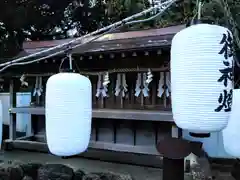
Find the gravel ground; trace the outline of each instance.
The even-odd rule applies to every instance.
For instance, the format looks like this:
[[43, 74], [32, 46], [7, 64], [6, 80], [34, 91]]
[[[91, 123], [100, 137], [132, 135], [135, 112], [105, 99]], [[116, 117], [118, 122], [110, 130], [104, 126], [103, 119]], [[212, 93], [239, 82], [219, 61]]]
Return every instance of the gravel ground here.
[[[17, 162], [16, 161], [22, 162], [45, 163], [64, 164], [67, 165], [76, 170], [79, 169], [83, 170], [83, 171], [88, 173], [93, 172], [110, 172], [118, 174], [123, 174], [130, 175], [136, 180], [157, 180], [161, 179], [161, 175], [162, 173], [161, 169], [130, 165], [105, 162], [95, 160], [91, 160], [77, 157], [78, 158], [62, 159], [62, 158], [47, 154], [43, 153], [30, 152], [24, 151], [18, 151], [14, 150], [14, 151], [4, 153], [4, 163], [7, 163], [9, 161]], [[190, 180], [190, 179], [187, 175], [186, 180]]]
[[[63, 159], [49, 154], [43, 153], [20, 151], [15, 150], [10, 152], [5, 152], [2, 157], [0, 155], [0, 159], [4, 160], [2, 166], [7, 165], [11, 162], [16, 163], [20, 162], [29, 163], [38, 163], [43, 164], [47, 163], [54, 164], [63, 164], [68, 166], [75, 170], [79, 170], [80, 169], [86, 173], [92, 173], [108, 172], [116, 174], [125, 175], [130, 175], [135, 180], [161, 180], [162, 173], [161, 169], [155, 168], [146, 167], [130, 165], [113, 163], [106, 162], [76, 157], [76, 158]], [[229, 176], [229, 173], [225, 173], [223, 174], [218, 172], [214, 172], [214, 175], [216, 175], [216, 180], [235, 180]], [[185, 180], [192, 180], [192, 178], [188, 175], [186, 175]]]

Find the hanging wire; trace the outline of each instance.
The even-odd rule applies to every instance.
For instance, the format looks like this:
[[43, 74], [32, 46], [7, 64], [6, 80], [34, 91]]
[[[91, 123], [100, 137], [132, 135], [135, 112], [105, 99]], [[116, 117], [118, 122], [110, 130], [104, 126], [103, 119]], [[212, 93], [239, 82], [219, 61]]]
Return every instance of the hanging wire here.
[[[106, 27], [100, 29], [88, 34], [75, 39], [69, 42], [65, 43], [59, 45], [42, 51], [26, 56], [13, 60], [12, 61], [0, 64], [0, 67], [7, 66], [3, 68], [0, 71], [1, 72], [7, 68], [13, 65], [25, 65], [23, 64], [19, 64], [20, 61], [26, 60], [48, 52], [62, 48], [65, 49], [65, 50], [60, 50], [57, 52], [62, 52], [60, 53], [54, 53], [51, 55], [46, 56], [38, 59], [38, 60], [44, 58], [52, 57], [60, 54], [64, 52], [68, 47], [69, 46], [72, 44], [82, 40], [86, 38], [88, 38], [100, 33], [105, 32], [110, 30], [108, 29], [114, 29], [120, 26], [122, 26], [126, 24], [127, 22], [140, 17], [155, 10], [157, 8], [161, 10], [161, 12], [163, 12], [170, 6], [178, 0], [168, 0], [160, 5], [148, 8], [148, 9], [136, 14], [126, 18], [121, 21], [117, 22]], [[34, 59], [33, 61], [27, 62], [25, 63], [27, 64], [31, 63], [36, 62]], [[82, 44], [74, 46], [77, 47], [81, 45]], [[132, 22], [135, 23], [136, 23], [136, 21]], [[138, 21], [141, 22], [141, 21], [142, 20]]]
[[[227, 0], [213, 0], [217, 3], [218, 3], [223, 10], [225, 17], [225, 18], [230, 26], [229, 28], [231, 31], [234, 37], [234, 40], [236, 43], [237, 48], [240, 49], [240, 37], [238, 27], [236, 21], [234, 19], [230, 10], [230, 8], [228, 4]], [[235, 64], [239, 67], [240, 67], [240, 63], [239, 61], [235, 59], [236, 57], [236, 50], [237, 49], [233, 48], [234, 57], [235, 57], [234, 60], [234, 64]]]
[[225, 15], [225, 18], [227, 18], [228, 22], [231, 27], [230, 26], [231, 32], [232, 32], [235, 39], [236, 44], [239, 50], [240, 48], [240, 39], [239, 32], [237, 26], [237, 24], [233, 17], [228, 4], [226, 0], [215, 0], [219, 3], [223, 10]]
[[[230, 29], [233, 35], [235, 43], [235, 45], [237, 46], [233, 47], [233, 55], [234, 53], [233, 60], [233, 75], [235, 75], [235, 64], [239, 69], [240, 67], [240, 63], [237, 58], [236, 51], [236, 49], [240, 49], [240, 39], [239, 32], [236, 21], [234, 19], [230, 10], [230, 8], [228, 4], [227, 0], [214, 0], [220, 5], [224, 12], [225, 18], [226, 19], [227, 19], [229, 25], [229, 29]], [[239, 83], [240, 79], [236, 80], [234, 77], [234, 87]]]
[[[230, 26], [229, 28], [231, 31], [234, 37], [234, 39], [236, 43], [237, 48], [240, 49], [240, 41], [239, 32], [237, 27], [237, 23], [234, 20], [228, 4], [227, 1], [228, 0], [213, 0], [215, 1], [220, 5], [224, 12], [226, 18]], [[200, 20], [201, 16], [202, 9], [205, 4], [205, 2], [202, 3], [201, 0], [197, 0], [197, 2], [196, 7], [197, 11], [194, 15], [191, 21], [193, 22], [194, 18], [195, 20], [196, 16], [198, 16], [198, 20]], [[236, 50], [234, 47], [233, 49], [234, 56], [233, 65], [235, 65], [236, 63], [237, 67], [239, 67], [240, 69], [240, 63], [236, 58]], [[234, 66], [233, 67], [233, 75], [234, 73]], [[235, 84], [240, 81], [239, 79]]]
[[69, 69], [72, 70], [73, 70], [73, 67], [72, 60], [73, 62], [72, 58], [72, 54], [70, 54], [68, 55], [69, 61]]
[[60, 65], [59, 66], [59, 73], [61, 70], [61, 68], [64, 62], [67, 58], [68, 57], [64, 57], [61, 61]]
[[[66, 53], [70, 49], [72, 50], [76, 48], [87, 44], [101, 37], [110, 32], [127, 24], [127, 25], [144, 22], [149, 21], [159, 16], [168, 8], [174, 3], [177, 1], [175, 0], [170, 0], [161, 4], [161, 9], [157, 6], [150, 8], [140, 13], [134, 15], [123, 20], [106, 27], [88, 34], [86, 35], [71, 41], [69, 43], [65, 43], [43, 51], [24, 57], [5, 63], [0, 64], [0, 67], [6, 65], [6, 66], [1, 69], [0, 68], [0, 73], [6, 69], [12, 66], [23, 65], [29, 64], [43, 60], [49, 58], [62, 54]], [[68, 46], [74, 42], [75, 42], [80, 39], [82, 40], [83, 38], [90, 37], [93, 35], [97, 34], [104, 31], [105, 29], [105, 32], [92, 38], [89, 40], [81, 44], [78, 44], [72, 47], [67, 48], [46, 56], [30, 61], [26, 62], [18, 63], [17, 62], [24, 60], [28, 58], [34, 57], [42, 53], [48, 52], [55, 49], [68, 45]], [[129, 20], [134, 19], [140, 16], [140, 14], [143, 15], [150, 12], [156, 8], [157, 7], [160, 9], [160, 12], [153, 16], [149, 18], [142, 20], [136, 20], [128, 22]]]
[[198, 2], [198, 13], [197, 11], [198, 15], [197, 19], [200, 21], [201, 17], [202, 5], [202, 4], [201, 0]]
[[191, 22], [192, 24], [194, 20], [197, 16], [198, 21], [199, 20], [201, 19], [202, 8], [204, 7], [205, 3], [206, 2], [197, 1], [197, 2], [195, 10], [196, 11], [194, 15], [191, 20]]
[[[47, 56], [46, 56], [33, 60], [27, 62], [15, 63], [10, 64], [0, 69], [0, 73], [10, 67], [13, 66], [25, 65], [35, 63], [33, 62], [38, 62], [46, 59], [54, 57], [59, 55], [64, 54], [69, 50], [67, 49], [63, 49], [65, 50], [58, 51], [54, 53]], [[89, 43], [93, 41], [110, 32], [113, 30], [116, 30], [112, 28], [113, 29], [111, 29], [108, 31], [107, 31], [100, 35], [96, 36], [93, 38], [87, 41], [83, 44], [79, 44], [79, 45], [73, 47], [73, 49], [77, 47], [79, 47], [85, 45], [87, 43]], [[61, 65], [61, 67], [65, 59], [67, 59], [67, 56], [66, 58], [62, 60]]]

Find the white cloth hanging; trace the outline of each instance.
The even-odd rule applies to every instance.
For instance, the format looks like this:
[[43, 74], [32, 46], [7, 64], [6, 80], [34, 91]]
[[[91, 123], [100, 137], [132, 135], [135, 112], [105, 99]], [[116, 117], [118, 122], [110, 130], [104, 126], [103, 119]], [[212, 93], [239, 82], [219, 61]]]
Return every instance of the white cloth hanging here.
[[102, 79], [103, 79], [102, 75], [98, 75], [97, 90], [97, 92], [95, 96], [98, 97], [101, 95], [104, 97], [107, 97], [107, 93], [108, 89], [107, 90], [107, 85], [103, 86], [103, 84]]
[[170, 76], [170, 72], [166, 72], [166, 97], [169, 97], [171, 92], [171, 85]]
[[152, 75], [150, 68], [147, 73], [147, 78], [146, 82], [149, 84], [152, 82], [153, 78], [153, 73]]
[[147, 81], [147, 73], [143, 73], [143, 78], [142, 83], [143, 81], [143, 87], [142, 92], [144, 97], [148, 97], [149, 95], [149, 88], [148, 87], [149, 83], [147, 83], [146, 79]]
[[43, 90], [42, 81], [42, 77], [36, 77], [36, 81], [35, 88], [33, 94], [33, 96], [39, 96], [39, 98], [42, 94]]
[[141, 91], [141, 73], [138, 73], [136, 83], [135, 92], [135, 96], [138, 97], [140, 95]]
[[115, 92], [115, 96], [119, 96], [119, 95], [121, 91], [121, 75], [119, 72], [117, 75], [116, 83]]
[[[148, 91], [149, 92], [148, 84], [149, 85], [146, 81], [147, 79], [147, 74], [145, 73], [143, 73], [143, 77], [141, 73], [138, 73], [136, 82], [135, 95], [137, 97], [139, 96], [142, 91], [144, 97], [148, 97], [149, 95]], [[141, 87], [142, 85], [143, 87], [143, 88]]]
[[25, 75], [22, 75], [20, 79], [21, 85], [22, 86], [28, 86], [28, 82], [25, 81], [25, 77], [26, 79]]
[[38, 77], [36, 77], [35, 85], [33, 93], [33, 96], [36, 96], [37, 95], [38, 85]]
[[123, 87], [122, 92], [122, 97], [125, 97], [127, 91], [128, 91], [127, 87], [128, 87], [126, 79], [126, 74], [122, 74], [122, 89]]
[[117, 76], [115, 91], [115, 96], [119, 96], [120, 92], [121, 92], [122, 97], [125, 97], [126, 93], [128, 90], [127, 88], [128, 86], [126, 82], [126, 74], [122, 74], [118, 73]]
[[164, 87], [163, 89], [164, 85], [164, 72], [160, 72], [160, 77], [158, 85], [158, 87], [157, 92], [158, 90], [157, 96], [161, 98], [164, 92]]
[[106, 86], [110, 83], [109, 76], [108, 72], [104, 75], [103, 86]]
[[102, 90], [103, 97], [108, 97], [108, 93], [107, 95], [108, 89], [108, 85], [103, 85]]

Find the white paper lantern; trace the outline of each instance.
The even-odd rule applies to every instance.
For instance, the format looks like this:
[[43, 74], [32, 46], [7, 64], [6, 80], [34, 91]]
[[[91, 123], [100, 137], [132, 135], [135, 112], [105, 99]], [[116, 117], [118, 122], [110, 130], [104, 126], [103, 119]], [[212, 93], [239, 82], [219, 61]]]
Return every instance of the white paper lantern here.
[[92, 108], [92, 89], [90, 80], [86, 77], [76, 73], [60, 73], [50, 77], [47, 82], [46, 89], [46, 132], [47, 142], [49, 149], [51, 153], [60, 156], [69, 156], [76, 155], [83, 152], [87, 149], [90, 139], [91, 128]]
[[188, 27], [176, 34], [172, 41], [171, 54], [171, 71], [172, 105], [173, 117], [176, 124], [181, 128], [197, 133], [207, 133], [221, 130], [227, 125], [229, 114], [231, 110], [232, 93], [232, 63], [233, 59], [232, 52], [232, 35], [229, 30], [221, 26], [205, 24], [199, 24]]
[[240, 142], [239, 144], [240, 136], [240, 109], [239, 111], [240, 103], [240, 89], [234, 89], [233, 92], [233, 99], [232, 110], [230, 114], [230, 116], [227, 127], [223, 130], [223, 140], [224, 148], [227, 153], [232, 156], [238, 157], [239, 159], [240, 155]]

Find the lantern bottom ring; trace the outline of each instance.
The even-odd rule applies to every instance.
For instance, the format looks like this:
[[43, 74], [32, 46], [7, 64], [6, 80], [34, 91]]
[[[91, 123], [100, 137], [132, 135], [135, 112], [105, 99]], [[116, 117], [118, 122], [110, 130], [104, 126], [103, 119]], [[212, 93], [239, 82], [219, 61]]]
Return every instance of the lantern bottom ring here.
[[210, 133], [196, 133], [190, 132], [189, 135], [193, 137], [200, 138], [206, 138], [210, 137]]

